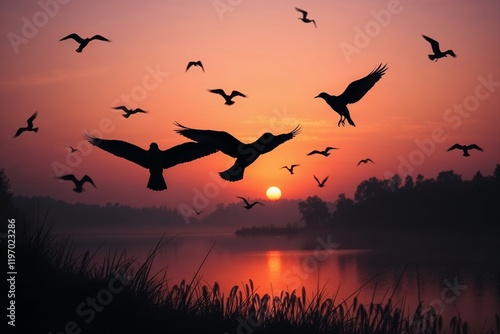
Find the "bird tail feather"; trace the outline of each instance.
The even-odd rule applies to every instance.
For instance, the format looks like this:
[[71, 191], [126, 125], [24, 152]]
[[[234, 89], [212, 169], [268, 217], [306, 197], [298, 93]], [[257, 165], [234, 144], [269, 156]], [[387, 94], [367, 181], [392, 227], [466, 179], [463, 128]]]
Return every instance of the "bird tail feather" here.
[[356, 126], [352, 119], [351, 120], [350, 116], [347, 116], [346, 118], [349, 124], [353, 126]]
[[219, 174], [224, 180], [234, 182], [234, 181], [238, 181], [243, 179], [244, 169], [237, 163], [235, 163], [232, 167], [223, 172], [219, 172]]
[[33, 128], [34, 133], [35, 132], [38, 132], [39, 128], [37, 127], [38, 128]]
[[147, 188], [157, 191], [161, 191], [167, 189], [167, 186], [163, 177], [161, 174], [151, 174], [147, 185]]
[[434, 55], [428, 55], [429, 59], [432, 60], [436, 59], [437, 57]]

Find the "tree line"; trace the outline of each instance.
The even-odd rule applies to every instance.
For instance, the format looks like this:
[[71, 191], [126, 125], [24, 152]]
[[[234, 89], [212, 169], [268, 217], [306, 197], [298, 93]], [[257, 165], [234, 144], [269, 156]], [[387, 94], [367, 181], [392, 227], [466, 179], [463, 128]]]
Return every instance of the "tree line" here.
[[370, 227], [374, 228], [411, 231], [449, 231], [453, 233], [491, 231], [500, 232], [500, 167], [498, 163], [492, 175], [485, 176], [480, 172], [475, 173], [471, 180], [463, 180], [461, 175], [456, 174], [453, 170], [441, 171], [435, 179], [418, 175], [415, 179], [410, 175], [406, 176], [404, 180], [396, 173], [392, 178], [381, 180], [375, 177], [362, 181], [357, 187], [353, 199], [347, 197], [344, 193], [340, 194], [335, 202], [336, 209], [331, 213], [327, 208], [326, 203], [316, 196], [310, 197], [298, 204], [298, 208], [307, 227], [366, 228]]

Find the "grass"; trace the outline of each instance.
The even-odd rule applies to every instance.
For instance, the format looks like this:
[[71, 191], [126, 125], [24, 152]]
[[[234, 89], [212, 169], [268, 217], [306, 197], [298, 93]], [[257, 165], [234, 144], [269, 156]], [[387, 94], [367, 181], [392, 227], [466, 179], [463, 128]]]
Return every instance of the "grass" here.
[[[138, 263], [137, 259], [126, 257], [125, 253], [109, 252], [100, 265], [95, 262], [95, 253], [76, 256], [68, 239], [54, 237], [43, 223], [37, 230], [18, 236], [18, 273], [16, 304], [18, 308], [16, 321], [17, 333], [221, 333], [315, 333], [413, 333], [434, 334], [443, 333], [460, 334], [471, 333], [470, 325], [459, 316], [455, 316], [448, 324], [443, 324], [443, 319], [432, 307], [424, 312], [421, 304], [415, 311], [405, 307], [405, 300], [394, 302], [391, 297], [378, 302], [372, 301], [366, 305], [359, 303], [355, 293], [345, 300], [338, 301], [336, 295], [328, 298], [322, 289], [311, 298], [307, 298], [306, 290], [259, 295], [251, 280], [241, 286], [234, 286], [226, 296], [222, 293], [218, 282], [212, 285], [202, 284], [201, 271], [203, 261], [190, 282], [183, 280], [179, 284], [169, 285], [165, 270], [155, 274], [150, 271], [156, 254], [167, 241], [162, 237], [144, 262]], [[500, 334], [500, 318], [495, 314], [495, 324], [484, 328], [481, 333]]]

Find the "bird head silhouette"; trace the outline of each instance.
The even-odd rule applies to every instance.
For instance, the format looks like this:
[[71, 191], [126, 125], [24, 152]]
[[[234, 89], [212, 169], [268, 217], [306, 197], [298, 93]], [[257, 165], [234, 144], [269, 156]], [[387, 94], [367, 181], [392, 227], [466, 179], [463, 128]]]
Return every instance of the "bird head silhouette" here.
[[326, 99], [330, 97], [330, 95], [329, 94], [325, 92], [321, 92], [321, 93], [314, 97], [317, 98], [321, 98]]
[[159, 151], [159, 147], [157, 143], [153, 142], [150, 144], [150, 150], [154, 150]]

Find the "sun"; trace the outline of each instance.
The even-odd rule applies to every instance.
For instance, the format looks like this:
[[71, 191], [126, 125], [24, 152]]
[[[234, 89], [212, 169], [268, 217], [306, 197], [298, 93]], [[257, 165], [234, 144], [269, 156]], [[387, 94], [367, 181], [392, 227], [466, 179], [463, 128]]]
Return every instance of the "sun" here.
[[268, 188], [266, 192], [266, 196], [271, 200], [278, 200], [281, 196], [282, 195], [281, 191], [278, 187], [274, 186], [272, 186]]

